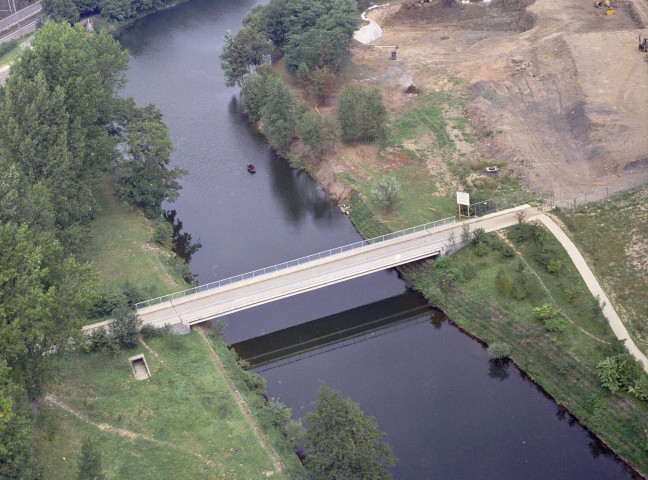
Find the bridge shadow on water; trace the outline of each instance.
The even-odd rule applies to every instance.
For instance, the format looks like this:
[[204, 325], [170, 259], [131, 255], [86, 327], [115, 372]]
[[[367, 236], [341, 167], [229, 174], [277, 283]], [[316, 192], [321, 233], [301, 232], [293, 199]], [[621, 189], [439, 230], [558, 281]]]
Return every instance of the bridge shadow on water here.
[[250, 367], [257, 372], [262, 372], [336, 349], [351, 345], [413, 325], [425, 322], [440, 323], [445, 318], [444, 314], [423, 304], [409, 292], [369, 304], [247, 340], [230, 345], [240, 357], [250, 363]]

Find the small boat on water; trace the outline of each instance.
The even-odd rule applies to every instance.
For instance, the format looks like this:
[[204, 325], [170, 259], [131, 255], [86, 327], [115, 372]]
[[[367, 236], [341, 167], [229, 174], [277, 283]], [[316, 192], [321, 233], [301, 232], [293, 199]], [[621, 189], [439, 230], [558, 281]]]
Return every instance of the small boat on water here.
[[248, 164], [247, 167], [248, 172], [253, 173], [257, 172], [256, 171], [255, 168], [253, 164]]

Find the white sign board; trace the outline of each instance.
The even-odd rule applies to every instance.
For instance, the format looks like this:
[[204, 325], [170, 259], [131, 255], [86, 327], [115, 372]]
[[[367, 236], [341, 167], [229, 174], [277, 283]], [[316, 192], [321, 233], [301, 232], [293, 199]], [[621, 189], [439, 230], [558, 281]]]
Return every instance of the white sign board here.
[[457, 203], [460, 205], [464, 205], [469, 206], [470, 204], [469, 197], [469, 193], [459, 192], [457, 190]]

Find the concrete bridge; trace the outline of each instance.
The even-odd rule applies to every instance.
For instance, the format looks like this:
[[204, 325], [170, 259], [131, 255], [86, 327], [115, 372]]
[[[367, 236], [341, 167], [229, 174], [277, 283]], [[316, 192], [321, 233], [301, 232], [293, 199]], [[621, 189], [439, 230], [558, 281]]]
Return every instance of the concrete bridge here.
[[[144, 323], [156, 326], [170, 325], [186, 329], [191, 325], [214, 319], [263, 304], [425, 258], [444, 254], [461, 244], [464, 225], [472, 230], [480, 228], [490, 232], [516, 224], [518, 212], [524, 212], [527, 217], [535, 215], [535, 211], [528, 204], [458, 223], [453, 217], [323, 252], [282, 264], [270, 267], [137, 304], [137, 313]], [[86, 332], [109, 322], [104, 322], [85, 327]]]

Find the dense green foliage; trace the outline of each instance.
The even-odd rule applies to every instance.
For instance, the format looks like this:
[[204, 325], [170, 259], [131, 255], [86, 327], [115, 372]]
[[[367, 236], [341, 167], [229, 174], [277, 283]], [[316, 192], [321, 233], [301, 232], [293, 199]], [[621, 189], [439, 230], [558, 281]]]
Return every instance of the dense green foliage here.
[[384, 138], [386, 134], [387, 111], [382, 101], [380, 91], [376, 88], [365, 89], [356, 85], [347, 85], [340, 90], [337, 109], [338, 117], [342, 128], [344, 140], [355, 140], [362, 139], [367, 140]]
[[333, 118], [327, 117], [322, 115], [316, 111], [309, 109], [301, 115], [297, 122], [297, 132], [302, 142], [309, 146], [315, 153], [321, 153], [334, 147], [338, 137], [339, 123]]
[[253, 69], [266, 62], [272, 49], [272, 45], [262, 32], [249, 26], [246, 26], [234, 35], [229, 31], [225, 32], [224, 40], [225, 44], [221, 56], [221, 66], [225, 75], [225, 85], [231, 87], [237, 85], [242, 88], [245, 77], [253, 73]]
[[159, 218], [162, 212], [161, 205], [163, 201], [173, 202], [178, 196], [178, 192], [182, 188], [178, 181], [187, 172], [177, 167], [169, 169], [170, 156], [173, 149], [167, 126], [163, 123], [161, 111], [151, 104], [143, 108], [137, 108], [132, 99], [125, 100], [122, 107], [123, 115], [120, 119], [121, 126], [119, 139], [125, 148], [126, 154], [119, 162], [117, 170], [118, 176], [116, 193], [119, 198], [144, 209], [150, 218]]
[[131, 348], [138, 345], [139, 337], [139, 328], [142, 322], [136, 314], [130, 307], [122, 306], [114, 310], [112, 314], [113, 320], [109, 326], [110, 332], [119, 346], [123, 348]]
[[43, 10], [50, 20], [57, 22], [64, 22], [72, 24], [78, 21], [80, 16], [98, 13], [107, 18], [119, 21], [127, 20], [145, 12], [154, 11], [163, 7], [167, 3], [163, 0], [43, 0]]
[[33, 478], [27, 472], [37, 473], [32, 464], [30, 438], [31, 422], [27, 400], [31, 405], [32, 413], [37, 411], [36, 401], [43, 391], [44, 385], [53, 378], [54, 352], [59, 353], [74, 347], [75, 341], [79, 339], [80, 327], [94, 297], [94, 278], [89, 265], [79, 265], [74, 258], [65, 255], [61, 246], [51, 233], [44, 233], [37, 237], [24, 225], [18, 228], [14, 223], [0, 224], [0, 346], [0, 369], [3, 374], [0, 381], [0, 446], [0, 470], [5, 478]]
[[[40, 470], [31, 457], [32, 416], [38, 414], [38, 402], [46, 385], [54, 378], [53, 363], [60, 354], [75, 347], [80, 342], [80, 331], [95, 301], [95, 277], [89, 264], [81, 265], [71, 254], [80, 252], [88, 239], [89, 224], [95, 215], [97, 182], [111, 166], [116, 166], [120, 174], [120, 193], [150, 211], [159, 212], [161, 201], [174, 199], [179, 188], [176, 180], [183, 172], [166, 169], [171, 148], [168, 131], [155, 107], [136, 108], [133, 101], [120, 99], [116, 93], [124, 84], [128, 58], [115, 39], [105, 34], [86, 35], [81, 26], [47, 23], [36, 34], [31, 46], [13, 66], [6, 84], [0, 88], [0, 261], [0, 440], [0, 471], [3, 478], [38, 478]], [[102, 339], [99, 332], [93, 340], [105, 350], [112, 349], [111, 342], [123, 346], [132, 345], [132, 337], [123, 333]], [[104, 308], [112, 309], [120, 303], [132, 300], [132, 289], [125, 288], [112, 298], [104, 299]]]
[[260, 121], [262, 131], [267, 138], [272, 148], [276, 150], [280, 155], [286, 156], [295, 134], [297, 121], [297, 102], [292, 92], [288, 89], [279, 76], [273, 73], [269, 67], [259, 68], [259, 73], [251, 76], [246, 79], [242, 90], [244, 98], [243, 102], [250, 121]]
[[385, 435], [378, 428], [374, 418], [365, 416], [358, 404], [349, 399], [340, 398], [339, 392], [329, 389], [323, 384], [318, 393], [314, 411], [307, 414], [305, 419], [308, 426], [305, 436], [306, 467], [316, 480], [345, 479], [352, 480], [376, 480], [393, 478], [386, 467], [393, 466], [396, 460], [392, 452], [391, 446], [380, 439]]
[[283, 50], [285, 59], [286, 70], [294, 75], [302, 61], [309, 69], [326, 66], [336, 71], [344, 57], [352, 35], [358, 26], [357, 5], [354, 0], [326, 0], [315, 2], [307, 0], [291, 0], [284, 7], [283, 23], [284, 39], [280, 46]]

